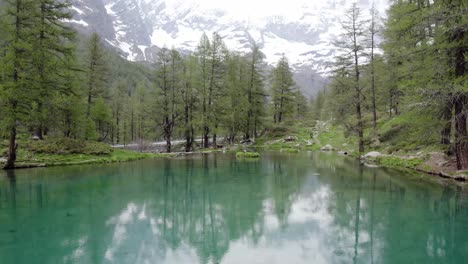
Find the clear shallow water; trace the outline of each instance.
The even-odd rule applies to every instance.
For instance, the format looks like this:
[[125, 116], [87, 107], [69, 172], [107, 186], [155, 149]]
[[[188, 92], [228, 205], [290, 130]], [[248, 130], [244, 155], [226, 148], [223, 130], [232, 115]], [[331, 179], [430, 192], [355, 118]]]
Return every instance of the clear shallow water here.
[[233, 263], [297, 264], [304, 263], [466, 263], [468, 255], [468, 192], [465, 186], [445, 183], [427, 176], [406, 174], [390, 170], [365, 168], [354, 160], [325, 153], [306, 153], [302, 154], [265, 154], [260, 161], [237, 161], [228, 155], [214, 155], [172, 160], [149, 160], [130, 163], [26, 170], [0, 174], [0, 264], [42, 263]]

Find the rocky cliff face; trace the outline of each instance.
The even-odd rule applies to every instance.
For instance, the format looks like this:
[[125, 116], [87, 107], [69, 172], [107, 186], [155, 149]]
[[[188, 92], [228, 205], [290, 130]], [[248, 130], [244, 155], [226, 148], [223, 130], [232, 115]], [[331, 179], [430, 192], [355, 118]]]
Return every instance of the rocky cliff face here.
[[[262, 49], [266, 56], [268, 64], [273, 65], [284, 52], [287, 56], [296, 73], [296, 80], [306, 94], [311, 95], [323, 85], [327, 72], [327, 68], [336, 51], [330, 43], [340, 35], [340, 19], [353, 0], [330, 0], [320, 3], [315, 1], [297, 0], [291, 1], [291, 11], [284, 14], [274, 13], [260, 12], [261, 6], [251, 5], [255, 1], [239, 0], [238, 3], [225, 6], [218, 4], [207, 5], [204, 0], [72, 0], [74, 16], [70, 23], [80, 30], [89, 32], [96, 31], [110, 45], [120, 51], [123, 57], [133, 61], [152, 61], [157, 51], [163, 46], [176, 48], [187, 51], [195, 50], [201, 35], [205, 32], [209, 35], [216, 31], [221, 35], [229, 48], [242, 52], [248, 52], [252, 43], [256, 42]], [[369, 8], [369, 0], [359, 0], [361, 8]], [[380, 7], [385, 7], [384, 0], [380, 0]], [[289, 7], [279, 5], [278, 9]]]

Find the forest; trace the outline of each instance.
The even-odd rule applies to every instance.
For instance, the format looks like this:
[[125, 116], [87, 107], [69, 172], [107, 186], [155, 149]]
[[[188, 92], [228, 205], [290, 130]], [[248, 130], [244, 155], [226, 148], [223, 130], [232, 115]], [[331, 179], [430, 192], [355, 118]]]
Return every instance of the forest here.
[[[307, 106], [306, 99], [294, 84], [291, 69], [286, 58], [282, 58], [271, 72], [265, 72], [264, 56], [254, 44], [250, 54], [242, 54], [228, 50], [219, 35], [214, 32], [210, 38], [204, 34], [196, 51], [190, 54], [182, 54], [174, 48], [161, 48], [153, 64], [140, 64], [127, 61], [105, 46], [97, 34], [85, 37], [78, 34], [62, 21], [70, 18], [68, 4], [53, 0], [35, 1], [7, 1], [2, 22], [1, 91], [1, 119], [2, 137], [8, 140], [7, 162], [5, 168], [14, 168], [15, 157], [18, 146], [17, 139], [22, 137], [39, 139], [61, 137], [118, 144], [147, 140], [152, 141], [162, 139], [167, 142], [166, 151], [171, 152], [171, 140], [182, 138], [186, 140], [185, 151], [193, 151], [196, 137], [202, 137], [201, 149], [217, 145], [217, 136], [222, 135], [228, 142], [257, 136], [264, 126], [268, 114], [275, 123], [281, 123], [304, 112], [298, 108]], [[266, 83], [271, 83], [271, 88], [267, 92]]]
[[345, 32], [343, 40], [335, 43], [344, 52], [336, 58], [332, 76], [329, 85], [314, 98], [312, 109], [314, 120], [328, 120], [331, 112], [335, 123], [342, 124], [347, 134], [356, 136], [359, 153], [363, 153], [367, 149], [378, 149], [382, 142], [387, 141], [391, 149], [413, 151], [428, 149], [443, 151], [450, 156], [456, 156], [456, 169], [468, 169], [467, 107], [468, 93], [467, 77], [468, 39], [466, 35], [468, 27], [466, 2], [460, 1], [440, 1], [418, 0], [402, 1], [392, 1], [385, 19], [380, 18], [373, 8], [370, 13], [355, 6], [349, 9], [343, 27]]
[[[313, 98], [306, 98], [294, 82], [293, 71], [285, 53], [273, 68], [266, 65], [260, 47], [253, 42], [251, 52], [245, 54], [229, 50], [218, 33], [202, 35], [195, 52], [181, 52], [175, 47], [162, 47], [152, 63], [136, 63], [127, 61], [111, 48], [95, 33], [88, 36], [76, 32], [65, 21], [71, 18], [68, 3], [54, 0], [5, 0], [1, 9], [0, 46], [0, 128], [6, 169], [14, 168], [18, 150], [33, 139], [39, 141], [60, 138], [114, 144], [166, 140], [166, 152], [173, 152], [172, 139], [184, 139], [184, 151], [190, 152], [196, 149], [217, 148], [222, 138], [223, 144], [255, 139], [276, 128], [327, 120], [341, 126], [347, 135], [356, 138], [356, 148], [359, 154], [376, 148], [374, 143], [400, 133], [406, 138], [414, 138], [416, 146], [438, 146], [447, 153], [456, 157], [458, 169], [468, 169], [467, 107], [468, 91], [466, 80], [468, 39], [465, 35], [467, 28], [467, 10], [463, 1], [400, 0], [392, 2], [386, 18], [382, 18], [373, 10], [361, 10], [355, 5], [350, 7], [342, 23], [344, 35], [333, 44], [340, 50], [331, 69], [328, 85]], [[383, 135], [380, 129], [402, 115], [406, 122], [394, 124]]]

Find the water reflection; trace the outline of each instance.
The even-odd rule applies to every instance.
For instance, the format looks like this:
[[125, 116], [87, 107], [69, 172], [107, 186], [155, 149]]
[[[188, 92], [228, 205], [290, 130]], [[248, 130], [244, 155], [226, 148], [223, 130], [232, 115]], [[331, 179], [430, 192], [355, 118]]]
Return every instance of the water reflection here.
[[227, 156], [210, 155], [193, 159], [146, 161], [118, 165], [74, 167], [12, 172], [1, 177], [0, 185], [0, 258], [8, 263], [311, 263], [458, 263], [468, 256], [467, 227], [467, 194], [463, 186], [442, 184], [416, 176], [398, 174], [393, 171], [366, 168], [354, 160], [320, 153], [283, 155], [270, 154], [257, 161], [237, 161]]

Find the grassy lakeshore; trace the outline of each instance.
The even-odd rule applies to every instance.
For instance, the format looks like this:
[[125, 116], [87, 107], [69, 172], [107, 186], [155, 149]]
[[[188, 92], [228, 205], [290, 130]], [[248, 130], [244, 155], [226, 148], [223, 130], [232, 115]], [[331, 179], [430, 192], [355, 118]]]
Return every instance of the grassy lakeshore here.
[[[162, 158], [172, 156], [172, 154], [165, 154], [143, 153], [133, 151], [117, 149], [113, 149], [105, 143], [100, 143], [83, 141], [68, 139], [59, 139], [57, 140], [31, 141], [21, 141], [16, 163], [16, 168], [23, 168], [44, 167], [74, 165], [111, 163], [124, 162], [152, 158]], [[3, 152], [7, 151], [3, 147]]]
[[[365, 131], [366, 152], [360, 154], [357, 150], [357, 137], [351, 133], [347, 133], [343, 126], [329, 122], [319, 121], [311, 123], [307, 122], [281, 126], [273, 127], [260, 138], [256, 140], [255, 145], [256, 149], [275, 150], [287, 153], [294, 153], [302, 151], [314, 150], [331, 151], [362, 159], [364, 163], [403, 170], [410, 170], [432, 174], [457, 180], [468, 180], [468, 173], [464, 171], [456, 171], [454, 156], [446, 156], [447, 146], [439, 145], [437, 134], [433, 133], [428, 135], [427, 131], [435, 130], [428, 121], [422, 118], [418, 112], [414, 111], [391, 118], [385, 117], [380, 119], [376, 130], [369, 129]], [[366, 156], [370, 152], [378, 152], [376, 156]]]

